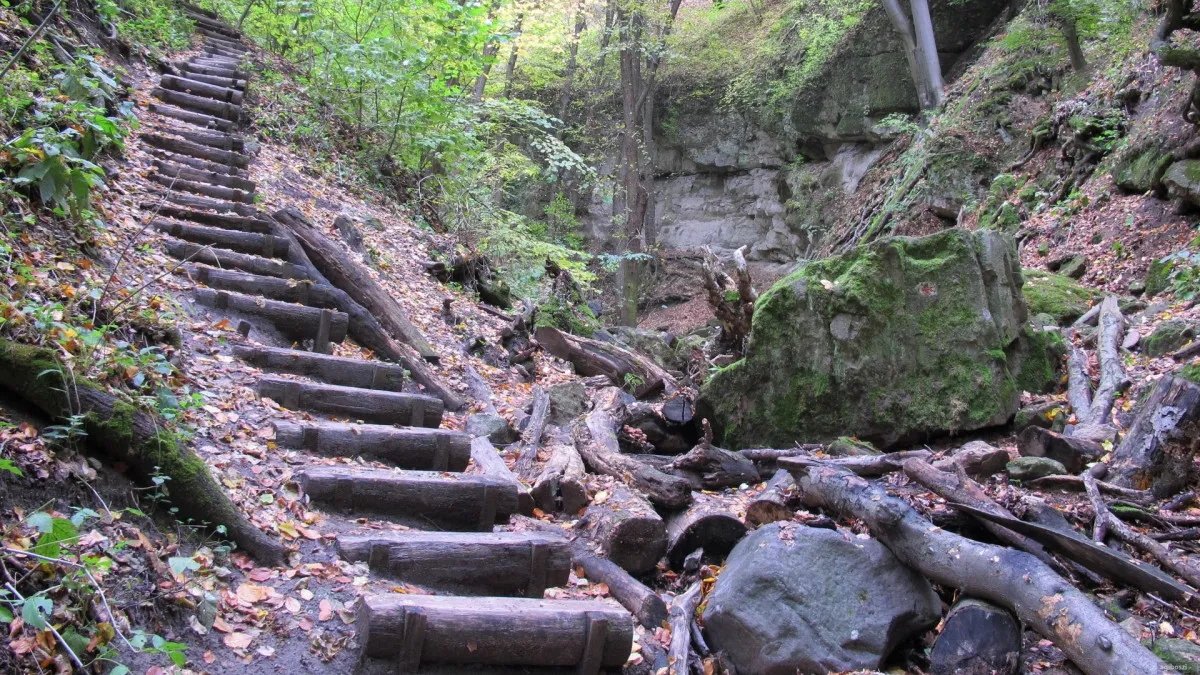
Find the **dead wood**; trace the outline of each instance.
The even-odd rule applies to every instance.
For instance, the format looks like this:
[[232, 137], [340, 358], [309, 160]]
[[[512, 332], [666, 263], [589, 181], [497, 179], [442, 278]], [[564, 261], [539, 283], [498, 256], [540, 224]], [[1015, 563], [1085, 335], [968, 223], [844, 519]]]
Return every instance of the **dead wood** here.
[[584, 463], [575, 447], [572, 436], [570, 433], [552, 436], [548, 443], [551, 456], [534, 482], [531, 491], [535, 504], [545, 512], [561, 511], [569, 515], [576, 515], [587, 506], [588, 500], [586, 488], [584, 484], [585, 474]]
[[668, 474], [621, 453], [616, 434], [616, 420], [606, 410], [597, 410], [587, 415], [585, 424], [576, 428], [576, 446], [585, 463], [594, 471], [612, 476], [643, 493], [652, 501], [665, 508], [676, 510], [686, 508], [691, 502], [691, 487], [687, 480], [681, 477]]
[[576, 530], [589, 541], [593, 542], [608, 559], [632, 574], [641, 574], [653, 570], [667, 548], [666, 527], [662, 519], [646, 499], [620, 482], [615, 482], [610, 490], [603, 491], [605, 495], [599, 493], [576, 524]]
[[849, 471], [861, 477], [877, 477], [889, 473], [903, 470], [903, 463], [911, 459], [929, 460], [932, 454], [929, 450], [913, 450], [877, 455], [819, 458], [804, 456], [781, 457], [778, 461], [779, 467], [793, 472], [802, 467], [815, 464], [825, 465]]
[[684, 471], [698, 475], [704, 489], [715, 490], [760, 482], [761, 478], [753, 463], [740, 454], [712, 446], [712, 432], [707, 420], [703, 420], [704, 435], [700, 443], [691, 450], [673, 460], [664, 470], [669, 472]]
[[705, 559], [712, 561], [721, 561], [747, 532], [747, 526], [730, 511], [721, 499], [696, 491], [691, 505], [685, 510], [670, 516], [667, 520], [667, 558], [674, 569], [681, 570], [685, 558], [698, 549], [703, 549]]
[[546, 426], [549, 410], [549, 396], [541, 386], [535, 386], [533, 390], [533, 400], [532, 411], [525, 431], [522, 435], [522, 440], [519, 453], [514, 468], [515, 473], [523, 480], [531, 482], [534, 477], [533, 469], [541, 442], [541, 438]]
[[795, 492], [795, 484], [789, 472], [780, 468], [771, 479], [767, 481], [762, 491], [747, 504], [745, 519], [746, 524], [752, 527], [757, 527], [773, 522], [790, 520], [794, 514], [794, 505], [797, 500]]
[[671, 639], [667, 658], [669, 675], [690, 675], [689, 664], [692, 655], [691, 636], [696, 611], [703, 596], [702, 582], [697, 581], [685, 592], [672, 601], [669, 611], [669, 624], [671, 628]]
[[[513, 486], [516, 490], [518, 504], [517, 511], [524, 515], [531, 515], [533, 510], [533, 501], [528, 489], [512, 472], [496, 449], [486, 437], [475, 437], [471, 443], [471, 458], [477, 470], [484, 475], [491, 477]], [[507, 519], [497, 522], [507, 522]]]
[[1085, 673], [1097, 675], [1120, 673], [1149, 675], [1162, 672], [1165, 666], [1157, 657], [1111, 620], [1084, 594], [1030, 554], [1001, 547], [979, 543], [934, 527], [901, 499], [889, 495], [885, 489], [830, 465], [810, 464], [790, 468], [807, 505], [825, 508], [840, 516], [859, 518], [903, 562], [937, 583], [960, 589], [964, 594], [979, 597], [1008, 608], [1034, 630], [1053, 642]]
[[1195, 482], [1197, 475], [1193, 460], [1200, 447], [1200, 386], [1177, 376], [1164, 376], [1157, 383], [1149, 396], [1140, 407], [1134, 421], [1113, 453], [1109, 465], [1111, 482], [1122, 487], [1151, 490], [1157, 498], [1169, 497]]
[[[1084, 484], [1082, 478], [1075, 476], [1053, 475], [1024, 482], [1025, 487], [1036, 490], [1059, 489], [1084, 492]], [[1099, 488], [1104, 493], [1143, 505], [1148, 505], [1154, 503], [1154, 496], [1150, 492], [1120, 487], [1106, 482], [1098, 481]]]
[[607, 343], [564, 333], [552, 327], [543, 326], [536, 329], [536, 340], [547, 352], [572, 364], [577, 374], [584, 376], [605, 375], [615, 386], [625, 388], [638, 398], [644, 398], [666, 389], [670, 394], [679, 388], [674, 378], [648, 358], [612, 343]]
[[752, 285], [744, 254], [745, 246], [734, 252], [736, 281], [725, 272], [720, 262], [708, 247], [704, 247], [702, 270], [708, 303], [721, 325], [721, 345], [741, 354], [744, 350], [745, 342], [749, 334], [757, 293]]
[[580, 568], [588, 581], [607, 585], [610, 595], [635, 616], [641, 625], [652, 631], [660, 627], [669, 618], [666, 604], [658, 594], [640, 582], [614, 562], [598, 556], [589, 549], [582, 538], [576, 538], [572, 543], [572, 559], [574, 564]]

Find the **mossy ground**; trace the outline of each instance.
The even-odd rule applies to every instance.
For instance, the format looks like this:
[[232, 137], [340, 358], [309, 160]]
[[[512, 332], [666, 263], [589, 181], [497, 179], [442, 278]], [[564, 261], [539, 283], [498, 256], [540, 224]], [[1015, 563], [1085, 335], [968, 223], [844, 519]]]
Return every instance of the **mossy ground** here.
[[1026, 269], [1024, 273], [1025, 283], [1022, 289], [1025, 301], [1031, 314], [1047, 314], [1052, 316], [1062, 325], [1071, 322], [1086, 312], [1097, 297], [1097, 292], [1067, 277], [1040, 270]]

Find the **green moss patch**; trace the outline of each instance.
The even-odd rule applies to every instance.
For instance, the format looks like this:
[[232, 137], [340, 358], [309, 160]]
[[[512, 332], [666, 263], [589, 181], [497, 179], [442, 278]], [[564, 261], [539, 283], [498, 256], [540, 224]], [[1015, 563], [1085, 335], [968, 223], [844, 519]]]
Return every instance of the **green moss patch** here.
[[1030, 314], [1051, 314], [1062, 326], [1076, 319], [1088, 310], [1098, 294], [1094, 291], [1065, 276], [1034, 269], [1023, 270], [1025, 282], [1022, 292]]

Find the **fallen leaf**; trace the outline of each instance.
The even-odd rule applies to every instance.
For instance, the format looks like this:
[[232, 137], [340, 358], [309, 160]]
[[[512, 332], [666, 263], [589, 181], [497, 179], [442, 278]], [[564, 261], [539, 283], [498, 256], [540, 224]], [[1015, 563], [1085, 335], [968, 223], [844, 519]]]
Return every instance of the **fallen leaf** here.
[[327, 599], [322, 599], [319, 604], [319, 614], [318, 619], [321, 621], [328, 621], [332, 616], [332, 607], [330, 601]]
[[223, 641], [226, 646], [232, 649], [239, 650], [247, 649], [254, 639], [250, 634], [246, 633], [235, 632], [225, 636]]

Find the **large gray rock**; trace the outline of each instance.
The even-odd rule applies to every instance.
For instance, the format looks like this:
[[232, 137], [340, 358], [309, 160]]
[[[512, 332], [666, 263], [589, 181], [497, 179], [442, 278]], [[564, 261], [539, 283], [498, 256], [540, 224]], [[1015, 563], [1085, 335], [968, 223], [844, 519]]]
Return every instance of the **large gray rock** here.
[[588, 397], [586, 389], [583, 383], [577, 380], [555, 385], [548, 388], [547, 392], [550, 402], [550, 423], [557, 425], [566, 425], [588, 410]]
[[966, 431], [1006, 423], [1018, 409], [1024, 368], [1045, 366], [1047, 358], [1035, 358], [1043, 342], [1031, 340], [1024, 327], [1027, 310], [1021, 294], [1022, 279], [1012, 238], [996, 231], [951, 229], [922, 238], [895, 237], [870, 243], [841, 256], [812, 262], [776, 283], [757, 302], [746, 357], [714, 374], [703, 386], [697, 414], [710, 419], [727, 447], [786, 447], [795, 442], [816, 442], [850, 434], [883, 447], [931, 434]]
[[775, 523], [763, 527], [744, 538], [731, 553], [707, 603], [703, 618], [710, 645], [728, 654], [738, 672], [756, 675], [790, 675], [878, 668], [894, 647], [937, 624], [941, 605], [928, 581], [898, 561], [886, 547], [874, 540], [857, 538], [837, 531], [807, 527], [794, 523]]
[[468, 416], [465, 426], [465, 431], [473, 437], [487, 437], [494, 445], [506, 445], [514, 442], [520, 437], [503, 416], [496, 414], [479, 413]]

